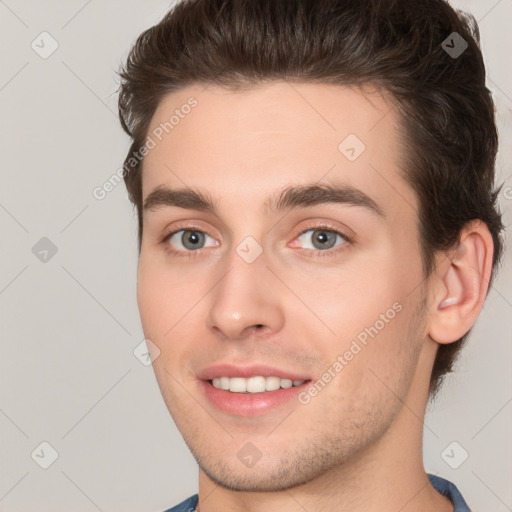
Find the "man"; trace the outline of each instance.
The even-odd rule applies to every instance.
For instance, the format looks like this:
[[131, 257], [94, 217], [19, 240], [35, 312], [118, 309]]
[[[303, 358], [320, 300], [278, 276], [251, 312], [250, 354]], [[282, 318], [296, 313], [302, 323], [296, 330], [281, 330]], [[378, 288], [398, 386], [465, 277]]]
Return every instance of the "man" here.
[[195, 0], [178, 3], [158, 24], [140, 35], [123, 70], [119, 104], [122, 125], [134, 141], [125, 161], [125, 181], [138, 213], [140, 247], [137, 300], [158, 383], [169, 410], [199, 466], [199, 492], [170, 511], [230, 512], [243, 511], [459, 512], [471, 510], [453, 483], [425, 472], [422, 460], [422, 424], [428, 399], [437, 392], [481, 309], [501, 253], [501, 223], [493, 181], [497, 139], [491, 95], [485, 86], [485, 69], [477, 42], [479, 32], [441, 0]]

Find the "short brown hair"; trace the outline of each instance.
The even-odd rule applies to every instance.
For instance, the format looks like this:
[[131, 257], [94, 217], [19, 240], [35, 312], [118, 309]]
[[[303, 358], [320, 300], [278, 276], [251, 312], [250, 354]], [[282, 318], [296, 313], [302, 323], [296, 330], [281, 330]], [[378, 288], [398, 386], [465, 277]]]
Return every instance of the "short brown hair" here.
[[[457, 244], [462, 228], [471, 220], [480, 219], [488, 226], [494, 242], [492, 282], [502, 250], [501, 232], [503, 228], [497, 202], [498, 190], [494, 189], [494, 172], [498, 140], [492, 96], [485, 84], [485, 68], [479, 45], [478, 26], [471, 16], [455, 11], [443, 0], [184, 0], [173, 7], [160, 22], [142, 33], [135, 42], [120, 75], [119, 113], [122, 127], [134, 139], [124, 163], [124, 178], [130, 198], [138, 210], [139, 249], [142, 238], [142, 160], [131, 158], [144, 144], [151, 119], [164, 95], [193, 84], [210, 83], [234, 90], [276, 80], [356, 86], [368, 84], [376, 85], [391, 93], [396, 102], [404, 134], [405, 160], [403, 175], [419, 198], [419, 225], [425, 276], [432, 274], [435, 252], [447, 250]], [[457, 354], [468, 334], [458, 340], [439, 347], [430, 381], [430, 394], [435, 395], [445, 374], [451, 370]], [[459, 57], [449, 53], [443, 41], [448, 41], [448, 49], [456, 42], [466, 48]]]

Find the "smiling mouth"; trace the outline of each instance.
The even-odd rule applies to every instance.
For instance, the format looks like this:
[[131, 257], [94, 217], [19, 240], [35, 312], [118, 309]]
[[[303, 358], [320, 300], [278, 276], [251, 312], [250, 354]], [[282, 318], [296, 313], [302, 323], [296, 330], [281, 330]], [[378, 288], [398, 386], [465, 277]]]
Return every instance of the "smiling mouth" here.
[[216, 377], [208, 381], [214, 388], [235, 393], [254, 394], [275, 391], [281, 389], [287, 389], [301, 385], [309, 380], [294, 380], [272, 376], [265, 377], [261, 376], [256, 376], [247, 378], [239, 377], [231, 377], [223, 376], [221, 377]]

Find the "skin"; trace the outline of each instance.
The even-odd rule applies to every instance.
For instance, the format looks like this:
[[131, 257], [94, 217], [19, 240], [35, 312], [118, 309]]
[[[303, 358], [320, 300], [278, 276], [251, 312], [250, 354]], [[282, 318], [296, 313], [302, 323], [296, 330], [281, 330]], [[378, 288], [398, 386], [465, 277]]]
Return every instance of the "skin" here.
[[[485, 300], [485, 278], [489, 276], [492, 243], [484, 225], [476, 222], [462, 233], [463, 251], [439, 257], [436, 273], [425, 280], [420, 251], [416, 197], [399, 172], [402, 159], [400, 125], [389, 96], [372, 88], [361, 90], [323, 84], [290, 84], [280, 80], [241, 92], [195, 84], [164, 97], [153, 117], [148, 134], [193, 95], [199, 103], [144, 159], [143, 198], [160, 186], [197, 188], [216, 199], [218, 214], [166, 205], [145, 211], [138, 274], [138, 303], [145, 335], [161, 352], [152, 364], [167, 407], [199, 465], [199, 512], [242, 511], [366, 511], [452, 511], [454, 507], [429, 484], [422, 462], [422, 431], [431, 370], [439, 343], [450, 343], [469, 330]], [[363, 329], [373, 325], [395, 302], [401, 304], [401, 310], [306, 406], [294, 400], [262, 416], [247, 418], [218, 411], [201, 392], [197, 373], [211, 363], [266, 364], [310, 376], [313, 382], [321, 378]], [[266, 200], [289, 185], [313, 184], [349, 184], [372, 198], [384, 212], [381, 216], [361, 206], [332, 203], [269, 214], [263, 207]], [[166, 234], [186, 228], [206, 233], [202, 248], [194, 251], [182, 245], [181, 233], [162, 243]], [[348, 134], [355, 134], [367, 147], [352, 163], [337, 148]], [[237, 254], [236, 247], [249, 235], [262, 247], [263, 253], [250, 265]], [[313, 241], [325, 224], [350, 238], [338, 237], [334, 248], [324, 249]], [[254, 467], [245, 467], [236, 454], [249, 441], [263, 454]], [[456, 303], [439, 310], [438, 305], [452, 295]]]

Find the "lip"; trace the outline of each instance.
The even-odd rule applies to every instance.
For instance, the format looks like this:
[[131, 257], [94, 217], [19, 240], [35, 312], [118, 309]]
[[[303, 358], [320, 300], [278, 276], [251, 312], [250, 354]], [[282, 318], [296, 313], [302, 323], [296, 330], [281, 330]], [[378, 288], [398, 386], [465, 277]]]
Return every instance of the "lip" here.
[[287, 389], [280, 388], [274, 391], [267, 391], [259, 393], [236, 393], [215, 388], [209, 380], [199, 380], [199, 386], [202, 392], [213, 406], [222, 411], [231, 415], [238, 416], [249, 417], [262, 416], [281, 406], [295, 399], [295, 402], [298, 407], [298, 402], [297, 395], [306, 388], [310, 384], [309, 380], [298, 386], [293, 386]]
[[[307, 387], [312, 379], [308, 376], [290, 371], [264, 365], [238, 366], [230, 364], [217, 364], [204, 369], [198, 374], [200, 390], [215, 408], [225, 413], [236, 416], [249, 417], [263, 416], [284, 405], [293, 401], [298, 402], [297, 395]], [[255, 376], [267, 377], [272, 376], [293, 380], [304, 380], [303, 384], [285, 389], [281, 388], [277, 390], [258, 393], [236, 393], [215, 388], [210, 381], [214, 378], [223, 376], [248, 378]]]

